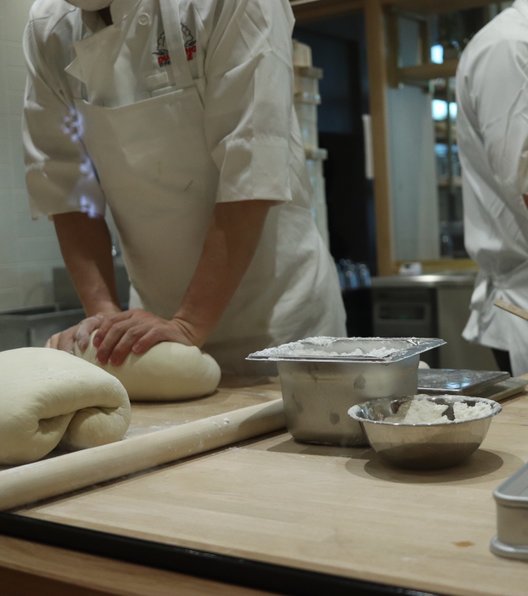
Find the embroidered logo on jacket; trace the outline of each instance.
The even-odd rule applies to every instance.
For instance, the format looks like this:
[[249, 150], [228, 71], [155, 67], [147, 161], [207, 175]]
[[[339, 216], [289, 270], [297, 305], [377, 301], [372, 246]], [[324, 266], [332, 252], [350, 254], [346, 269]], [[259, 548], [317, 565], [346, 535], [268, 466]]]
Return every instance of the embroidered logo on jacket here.
[[190, 29], [185, 25], [181, 23], [181, 28], [184, 39], [184, 43], [187, 61], [192, 61], [197, 51], [197, 43]]
[[[171, 58], [167, 46], [165, 32], [162, 32], [157, 39], [157, 48], [154, 53], [157, 57], [158, 67], [164, 67], [171, 64]], [[197, 43], [190, 29], [185, 24], [181, 24], [182, 35], [183, 34], [186, 57], [187, 61], [192, 61], [196, 55], [197, 49]]]
[[166, 45], [166, 39], [165, 34], [163, 31], [159, 36], [157, 40], [157, 48], [154, 53], [157, 57], [158, 67], [164, 67], [170, 65], [171, 63], [169, 52]]

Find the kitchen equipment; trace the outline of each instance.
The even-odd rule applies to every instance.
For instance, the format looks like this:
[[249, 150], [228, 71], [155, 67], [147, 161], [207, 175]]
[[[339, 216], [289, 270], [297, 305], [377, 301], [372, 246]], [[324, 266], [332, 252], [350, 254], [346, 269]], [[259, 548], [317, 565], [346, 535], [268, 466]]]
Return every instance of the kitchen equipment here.
[[501, 299], [497, 299], [494, 303], [496, 306], [527, 321], [528, 319], [528, 311], [526, 310], [511, 304]]
[[500, 556], [511, 558], [528, 560], [528, 465], [525, 465], [497, 488], [493, 494], [496, 503], [497, 521], [497, 534], [491, 541], [490, 548], [493, 553]]
[[501, 382], [490, 385], [479, 392], [479, 397], [483, 397], [497, 401], [501, 401], [524, 392], [528, 383], [527, 380], [520, 377], [511, 377]]
[[[378, 278], [372, 278], [373, 335], [391, 337], [397, 336], [414, 335], [424, 337], [433, 337], [437, 335], [437, 314], [435, 289], [428, 287], [378, 287]], [[432, 352], [424, 358], [430, 366], [435, 367], [439, 366], [439, 357], [437, 352]]]
[[391, 337], [400, 336], [441, 337], [447, 342], [444, 346], [423, 355], [423, 359], [433, 368], [452, 368], [496, 370], [496, 363], [491, 349], [465, 341], [461, 335], [467, 321], [469, 305], [474, 288], [476, 271], [460, 270], [416, 275], [400, 275], [376, 276], [372, 278], [372, 294], [373, 330], [371, 335]]
[[[381, 398], [354, 405], [349, 411], [349, 415], [362, 426], [371, 446], [383, 460], [395, 466], [416, 469], [433, 469], [449, 467], [464, 461], [479, 447], [487, 433], [492, 417], [499, 413], [502, 408], [497, 402], [480, 397], [438, 396], [417, 395], [398, 398]], [[412, 400], [448, 406], [447, 413], [450, 419], [445, 422], [425, 422], [429, 418], [424, 417], [424, 421], [411, 423], [397, 420], [400, 409], [408, 406]], [[453, 414], [454, 406], [458, 403], [477, 409], [474, 418], [456, 418]], [[484, 412], [479, 411], [483, 404], [488, 406]]]
[[528, 381], [519, 377], [510, 377], [509, 373], [502, 371], [486, 371], [462, 369], [418, 369], [418, 388], [417, 393], [437, 394], [474, 395], [500, 401], [522, 392], [528, 383]]
[[315, 337], [270, 348], [249, 355], [248, 360], [277, 362], [287, 426], [294, 439], [301, 442], [346, 446], [367, 445], [368, 441], [360, 425], [346, 414], [350, 406], [370, 398], [400, 396], [415, 393], [417, 386], [417, 373], [420, 354], [443, 344], [444, 340], [431, 338], [349, 338]]
[[510, 377], [509, 372], [499, 371], [482, 371], [463, 369], [419, 369], [418, 374], [418, 393], [432, 393], [451, 394], [480, 395], [480, 391], [488, 386], [505, 380]]

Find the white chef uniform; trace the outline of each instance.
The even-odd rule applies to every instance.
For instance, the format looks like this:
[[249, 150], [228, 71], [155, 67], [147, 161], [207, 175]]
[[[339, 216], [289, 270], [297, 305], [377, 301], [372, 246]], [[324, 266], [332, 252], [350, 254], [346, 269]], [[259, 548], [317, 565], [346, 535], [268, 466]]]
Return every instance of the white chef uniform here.
[[471, 303], [471, 314], [463, 334], [466, 339], [493, 348], [509, 351], [514, 375], [528, 372], [528, 324], [492, 305], [499, 297], [524, 308], [528, 308], [528, 211], [521, 195], [528, 193], [528, 0], [517, 0], [512, 6], [499, 14], [473, 38], [464, 51], [457, 71], [457, 134], [463, 178], [465, 242], [469, 255], [478, 263], [479, 271]]
[[37, 0], [32, 8], [23, 44], [30, 73], [25, 101], [24, 138], [27, 168], [27, 184], [34, 216], [74, 211], [102, 214], [108, 204], [115, 221], [132, 286], [131, 303], [168, 318], [175, 313], [195, 269], [215, 203], [265, 199], [280, 201], [269, 213], [257, 254], [220, 322], [205, 347], [220, 363], [224, 372], [242, 374], [261, 371], [243, 360], [250, 351], [310, 335], [345, 335], [345, 318], [335, 268], [312, 219], [302, 143], [292, 103], [291, 31], [294, 20], [287, 0], [114, 0], [111, 9], [114, 25], [104, 28], [98, 16], [57, 0]]

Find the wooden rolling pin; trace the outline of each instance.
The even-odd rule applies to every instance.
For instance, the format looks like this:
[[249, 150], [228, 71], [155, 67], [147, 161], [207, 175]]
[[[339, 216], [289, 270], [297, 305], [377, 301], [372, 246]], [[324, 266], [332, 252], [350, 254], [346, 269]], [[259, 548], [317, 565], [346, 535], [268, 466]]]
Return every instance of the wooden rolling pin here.
[[83, 488], [201, 453], [284, 428], [285, 424], [282, 399], [247, 407], [106, 445], [63, 455], [8, 469], [0, 472], [0, 510], [7, 510]]
[[511, 304], [501, 299], [494, 300], [494, 305], [517, 316], [525, 320], [528, 320], [528, 311], [526, 310]]

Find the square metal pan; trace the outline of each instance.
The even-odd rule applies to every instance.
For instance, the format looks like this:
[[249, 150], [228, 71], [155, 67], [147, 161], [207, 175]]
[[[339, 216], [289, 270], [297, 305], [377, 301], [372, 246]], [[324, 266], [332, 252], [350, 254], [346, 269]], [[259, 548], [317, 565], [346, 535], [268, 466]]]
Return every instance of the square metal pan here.
[[494, 554], [509, 558], [528, 560], [528, 463], [505, 481], [494, 491], [493, 495], [496, 502], [497, 520], [497, 535], [491, 540], [490, 549]]
[[[436, 338], [416, 338], [412, 337], [388, 338], [374, 337], [370, 338], [360, 337], [338, 338], [332, 337], [314, 337], [292, 342], [273, 348], [269, 348], [250, 354], [247, 359], [279, 362], [286, 361], [327, 362], [374, 363], [391, 363], [404, 360], [447, 343], [443, 340]], [[362, 354], [352, 354], [358, 350], [362, 351]]]

